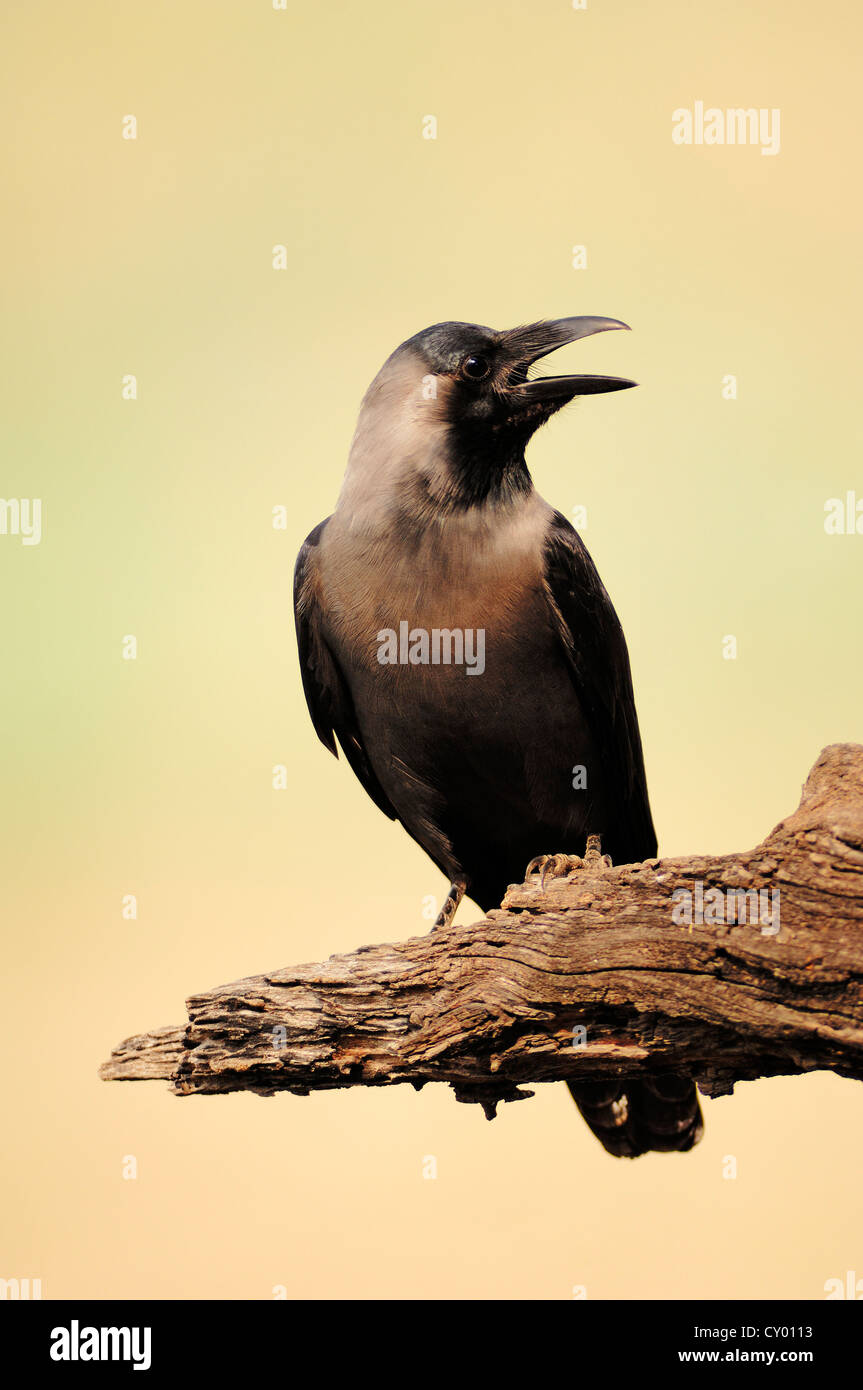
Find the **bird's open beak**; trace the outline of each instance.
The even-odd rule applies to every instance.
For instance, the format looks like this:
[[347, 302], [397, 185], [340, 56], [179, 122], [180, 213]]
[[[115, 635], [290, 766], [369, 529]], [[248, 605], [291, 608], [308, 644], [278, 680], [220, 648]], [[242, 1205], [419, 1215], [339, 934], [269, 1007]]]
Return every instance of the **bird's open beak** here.
[[638, 384], [627, 378], [584, 374], [539, 377], [527, 380], [527, 372], [531, 365], [553, 351], [576, 340], [609, 330], [628, 329], [628, 325], [615, 319], [591, 316], [577, 316], [531, 324], [517, 328], [503, 335], [503, 343], [511, 356], [513, 367], [506, 388], [506, 394], [517, 406], [545, 402], [559, 406], [579, 395], [600, 393], [625, 389]]

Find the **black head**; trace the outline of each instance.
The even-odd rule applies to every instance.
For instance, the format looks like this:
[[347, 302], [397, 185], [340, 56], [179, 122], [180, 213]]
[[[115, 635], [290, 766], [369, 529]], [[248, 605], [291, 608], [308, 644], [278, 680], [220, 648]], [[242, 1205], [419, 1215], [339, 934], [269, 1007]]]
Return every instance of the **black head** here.
[[470, 501], [531, 488], [524, 459], [524, 448], [534, 431], [575, 396], [627, 389], [637, 383], [625, 378], [589, 375], [546, 376], [527, 379], [530, 366], [563, 345], [602, 331], [627, 328], [626, 324], [614, 319], [586, 316], [534, 323], [503, 332], [470, 323], [448, 322], [433, 325], [405, 342], [393, 357], [409, 352], [419, 357], [430, 379], [430, 394], [439, 400], [451, 433], [451, 456], [460, 492]]

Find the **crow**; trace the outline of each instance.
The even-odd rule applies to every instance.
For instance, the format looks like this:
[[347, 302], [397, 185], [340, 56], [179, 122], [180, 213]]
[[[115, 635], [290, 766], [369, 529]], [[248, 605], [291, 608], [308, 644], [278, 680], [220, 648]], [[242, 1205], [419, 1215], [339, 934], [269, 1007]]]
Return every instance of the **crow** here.
[[[305, 539], [295, 567], [295, 616], [304, 692], [316, 734], [337, 757], [337, 741], [366, 792], [388, 817], [398, 820], [448, 878], [451, 888], [435, 926], [449, 924], [465, 892], [486, 911], [499, 905], [509, 884], [538, 869], [543, 877], [569, 871], [600, 850], [621, 864], [655, 857], [656, 848], [627, 649], [619, 619], [577, 530], [536, 492], [525, 459], [525, 447], [537, 428], [576, 396], [621, 390], [637, 384], [629, 379], [597, 375], [530, 376], [534, 363], [559, 347], [595, 333], [628, 327], [616, 319], [579, 315], [500, 331], [459, 321], [435, 324], [398, 346], [365, 392], [336, 510]], [[665, 1076], [610, 1084], [567, 1082], [585, 1121], [610, 1153], [631, 1158], [651, 1150], [688, 1150], [699, 1140], [703, 1127], [694, 1084], [688, 1078]]]

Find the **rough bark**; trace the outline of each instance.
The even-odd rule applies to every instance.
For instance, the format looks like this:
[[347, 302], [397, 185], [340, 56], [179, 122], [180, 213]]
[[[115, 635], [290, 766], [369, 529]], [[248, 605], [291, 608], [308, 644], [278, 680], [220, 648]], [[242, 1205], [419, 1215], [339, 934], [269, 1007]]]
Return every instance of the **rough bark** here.
[[[501, 909], [471, 923], [236, 982], [190, 997], [186, 1027], [163, 1028], [124, 1040], [100, 1070], [104, 1080], [168, 1080], [179, 1095], [248, 1090], [266, 1094], [362, 1085], [449, 1083], [459, 1100], [479, 1102], [491, 1118], [499, 1101], [526, 1098], [523, 1084], [572, 1078], [597, 1079], [674, 1071], [694, 1077], [706, 1095], [727, 1093], [737, 1080], [826, 1069], [861, 1080], [863, 1068], [863, 745], [833, 745], [822, 751], [804, 787], [800, 807], [751, 851], [717, 857], [695, 856], [616, 867], [591, 866], [541, 886], [538, 877], [509, 889]], [[695, 894], [702, 889], [780, 891], [777, 922], [685, 922], [679, 889]]]

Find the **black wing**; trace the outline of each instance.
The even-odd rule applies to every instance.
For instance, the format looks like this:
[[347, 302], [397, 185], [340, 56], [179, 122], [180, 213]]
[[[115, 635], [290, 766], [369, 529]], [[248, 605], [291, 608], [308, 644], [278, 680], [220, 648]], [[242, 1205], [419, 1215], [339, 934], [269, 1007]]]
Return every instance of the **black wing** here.
[[305, 697], [315, 730], [322, 743], [337, 757], [336, 736], [352, 769], [373, 801], [391, 819], [396, 819], [396, 813], [374, 773], [363, 742], [349, 688], [325, 639], [322, 609], [315, 579], [316, 551], [328, 518], [313, 530], [303, 544], [296, 563], [294, 579], [294, 607], [299, 654]]
[[627, 863], [656, 856], [657, 842], [651, 815], [627, 649], [620, 622], [589, 554], [575, 530], [562, 514], [556, 512], [545, 542], [545, 582], [554, 621], [562, 642], [579, 699], [602, 758], [604, 779], [610, 798], [612, 820], [602, 844], [616, 862]]

